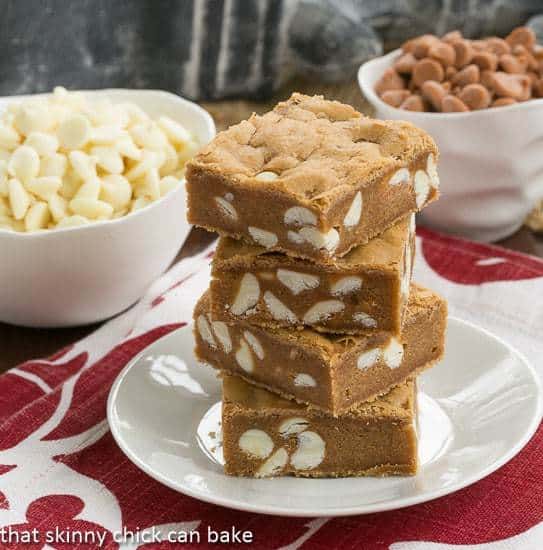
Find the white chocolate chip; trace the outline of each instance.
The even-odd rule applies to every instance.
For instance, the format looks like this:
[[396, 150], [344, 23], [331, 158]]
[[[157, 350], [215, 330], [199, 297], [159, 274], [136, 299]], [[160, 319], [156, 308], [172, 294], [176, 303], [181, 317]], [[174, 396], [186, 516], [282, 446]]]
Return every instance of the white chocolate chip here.
[[237, 362], [242, 369], [247, 372], [252, 372], [254, 368], [254, 364], [250, 348], [245, 340], [241, 338], [240, 343], [240, 347], [236, 353], [235, 358]]
[[260, 360], [263, 360], [265, 355], [264, 350], [260, 342], [256, 336], [250, 332], [246, 330], [243, 334], [245, 339], [254, 352]]
[[312, 324], [329, 319], [334, 314], [343, 310], [345, 306], [343, 302], [338, 300], [327, 300], [318, 302], [307, 311], [303, 318], [304, 323], [308, 324]]
[[314, 378], [310, 375], [306, 373], [298, 373], [294, 379], [294, 385], [300, 387], [315, 387], [318, 385], [317, 384]]
[[204, 315], [199, 315], [197, 319], [197, 327], [200, 335], [203, 340], [211, 347], [215, 349], [217, 345], [210, 326], [208, 321]]
[[297, 244], [302, 244], [305, 242], [304, 237], [301, 236], [298, 232], [289, 230], [287, 234], [287, 238], [292, 242], [296, 243]]
[[255, 178], [259, 181], [272, 181], [276, 180], [279, 176], [275, 173], [270, 171], [263, 171], [256, 175]]
[[9, 174], [23, 183], [37, 176], [40, 168], [40, 159], [38, 154], [35, 149], [27, 145], [20, 145], [13, 153], [7, 165], [8, 172]]
[[260, 288], [258, 280], [252, 273], [246, 273], [241, 280], [240, 287], [237, 295], [229, 311], [234, 315], [239, 316], [246, 312], [257, 304], [260, 296]]
[[410, 171], [406, 168], [401, 168], [395, 172], [389, 180], [389, 184], [393, 186], [409, 182], [410, 178]]
[[277, 320], [281, 321], [285, 321], [291, 323], [296, 323], [298, 320], [296, 315], [286, 306], [272, 293], [269, 291], [264, 292], [264, 300], [269, 311], [272, 317]]
[[416, 204], [418, 209], [422, 208], [426, 201], [428, 197], [430, 190], [430, 179], [424, 170], [417, 170], [414, 180], [415, 182], [414, 187], [416, 198]]
[[229, 202], [233, 202], [234, 200], [234, 196], [231, 192], [227, 192], [224, 196], [225, 199]]
[[427, 159], [427, 163], [426, 170], [429, 176], [431, 184], [435, 189], [439, 188], [440, 183], [438, 174], [437, 170], [437, 166], [434, 155], [430, 153]]
[[230, 202], [221, 197], [216, 196], [214, 199], [221, 212], [227, 217], [233, 220], [233, 221], [237, 221], [238, 215], [236, 210]]
[[293, 467], [298, 470], [307, 470], [315, 468], [324, 460], [325, 454], [325, 442], [318, 434], [312, 431], [305, 431], [297, 435], [298, 443], [297, 450], [292, 454], [290, 461]]
[[298, 207], [292, 207], [287, 210], [284, 215], [284, 223], [287, 225], [292, 225], [300, 227], [306, 225], [317, 225], [317, 217], [313, 212], [306, 208], [297, 206]]
[[265, 432], [258, 429], [249, 429], [242, 434], [238, 443], [241, 450], [252, 457], [261, 458], [261, 459], [266, 458], [272, 453], [274, 445], [270, 436]]
[[287, 463], [288, 459], [288, 453], [284, 448], [280, 448], [263, 463], [257, 471], [255, 475], [260, 478], [263, 477], [269, 477], [275, 475], [279, 473], [283, 470]]
[[319, 232], [316, 228], [308, 227], [304, 227], [298, 231], [303, 238], [303, 239], [317, 249], [324, 249], [331, 253], [336, 249], [339, 243], [340, 239], [338, 231], [333, 228], [326, 233]]
[[362, 279], [357, 276], [348, 276], [341, 278], [331, 285], [331, 294], [335, 296], [341, 296], [346, 295], [359, 290], [362, 286]]
[[250, 226], [248, 229], [249, 233], [256, 243], [267, 248], [271, 247], [276, 245], [278, 241], [277, 235], [272, 232], [258, 228]]
[[57, 131], [57, 136], [61, 147], [65, 149], [80, 149], [84, 147], [90, 139], [91, 133], [91, 125], [88, 118], [80, 114], [73, 114], [61, 122]]
[[351, 227], [356, 226], [359, 222], [361, 217], [363, 202], [361, 192], [357, 192], [349, 209], [343, 220], [343, 225], [346, 227]]
[[381, 356], [382, 350], [379, 348], [374, 348], [360, 354], [357, 360], [357, 369], [364, 370], [373, 366], [378, 362]]
[[304, 291], [313, 289], [319, 286], [319, 278], [318, 276], [306, 273], [302, 273], [280, 268], [277, 271], [277, 277], [281, 283], [285, 285], [294, 295], [297, 295]]
[[304, 431], [309, 427], [309, 423], [306, 419], [299, 417], [294, 417], [284, 420], [279, 426], [278, 431], [282, 438], [288, 438], [289, 436], [298, 434]]
[[393, 369], [399, 367], [402, 361], [403, 357], [404, 349], [402, 345], [396, 338], [392, 337], [389, 342], [387, 346], [383, 349], [383, 359], [385, 363], [389, 368]]
[[212, 326], [213, 330], [223, 349], [226, 353], [230, 353], [232, 349], [232, 343], [228, 327], [225, 322], [219, 321], [213, 321]]
[[364, 312], [356, 312], [353, 316], [353, 320], [358, 323], [365, 327], [370, 328], [377, 328], [377, 321], [372, 317], [368, 314]]

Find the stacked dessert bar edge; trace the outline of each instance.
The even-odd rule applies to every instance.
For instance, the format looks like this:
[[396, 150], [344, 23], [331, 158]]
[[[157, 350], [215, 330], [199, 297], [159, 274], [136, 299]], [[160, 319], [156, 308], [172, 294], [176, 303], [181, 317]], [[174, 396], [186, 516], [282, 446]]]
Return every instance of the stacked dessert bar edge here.
[[441, 297], [411, 281], [415, 247], [415, 213], [438, 198], [437, 146], [425, 132], [405, 122], [373, 120], [362, 115], [349, 106], [317, 96], [294, 95], [264, 115], [256, 115], [222, 132], [187, 165], [188, 221], [220, 234], [209, 290], [201, 297], [194, 311], [195, 352], [198, 359], [221, 371], [223, 387], [222, 423], [225, 471], [229, 475], [257, 477], [284, 475], [315, 477], [407, 475], [417, 473], [416, 376], [442, 359], [448, 306]]

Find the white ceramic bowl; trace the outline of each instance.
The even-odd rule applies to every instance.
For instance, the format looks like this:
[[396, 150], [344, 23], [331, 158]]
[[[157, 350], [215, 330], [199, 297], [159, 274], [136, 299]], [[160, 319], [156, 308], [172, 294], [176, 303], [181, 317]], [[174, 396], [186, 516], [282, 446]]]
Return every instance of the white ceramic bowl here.
[[423, 219], [431, 226], [478, 240], [495, 241], [515, 232], [522, 224], [525, 217], [543, 195], [543, 99], [537, 99], [511, 106], [465, 113], [419, 113], [394, 108], [383, 102], [374, 91], [377, 80], [399, 55], [401, 51], [397, 50], [385, 56], [374, 59], [361, 66], [358, 75], [359, 84], [363, 94], [376, 110], [376, 117], [384, 119], [400, 119], [409, 121], [427, 131], [436, 141], [440, 150], [439, 169], [442, 193], [441, 199], [424, 210]]
[[[118, 219], [93, 223], [85, 226], [51, 230], [35, 233], [16, 233], [0, 229], [0, 321], [32, 327], [59, 327], [85, 324], [102, 320], [122, 311], [139, 299], [150, 285], [172, 262], [189, 233], [190, 227], [186, 219], [186, 193], [184, 184], [145, 208]], [[196, 104], [168, 92], [148, 90], [100, 90], [87, 93], [92, 97], [108, 97], [115, 102], [130, 101], [137, 104], [153, 117], [166, 115], [181, 122], [203, 145], [211, 140], [216, 132], [212, 117]], [[23, 98], [19, 96], [0, 98], [0, 110], [13, 101]]]

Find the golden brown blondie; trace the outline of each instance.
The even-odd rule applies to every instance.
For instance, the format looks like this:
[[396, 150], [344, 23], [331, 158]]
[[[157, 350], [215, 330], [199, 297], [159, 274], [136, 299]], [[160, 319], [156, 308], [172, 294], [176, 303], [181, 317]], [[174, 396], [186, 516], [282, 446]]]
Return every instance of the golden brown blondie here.
[[299, 330], [255, 326], [246, 321], [228, 321], [212, 317], [208, 292], [201, 298], [194, 311], [195, 325], [196, 355], [198, 359], [222, 371], [240, 376], [252, 383], [284, 396], [337, 415], [342, 413], [358, 403], [372, 399], [387, 392], [392, 387], [414, 376], [440, 359], [443, 353], [447, 311], [446, 302], [436, 294], [419, 286], [412, 285], [401, 335], [398, 339], [385, 331], [362, 335], [341, 335], [320, 333], [309, 329]]
[[263, 389], [255, 387], [235, 376], [225, 376], [223, 382], [222, 428], [225, 472], [233, 476], [262, 477], [289, 475], [312, 477], [379, 476], [392, 475], [414, 475], [417, 469], [416, 400], [414, 381], [407, 381], [375, 401], [358, 405], [338, 418], [282, 398]]
[[344, 255], [355, 246], [365, 243], [410, 213], [417, 211], [438, 198], [437, 148], [433, 140], [422, 130], [406, 122], [374, 120], [363, 116], [349, 105], [294, 93], [289, 100], [279, 104], [271, 111], [261, 116], [254, 114], [249, 119], [222, 132], [187, 165], [188, 217], [191, 223], [273, 250], [322, 262]]

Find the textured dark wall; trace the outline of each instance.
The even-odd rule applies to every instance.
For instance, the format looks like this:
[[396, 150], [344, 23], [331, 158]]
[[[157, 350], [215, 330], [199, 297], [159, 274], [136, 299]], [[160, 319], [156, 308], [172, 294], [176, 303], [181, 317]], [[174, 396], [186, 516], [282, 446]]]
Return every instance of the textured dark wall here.
[[412, 36], [428, 32], [441, 33], [460, 27], [470, 37], [492, 34], [505, 34], [534, 14], [543, 13], [543, 0], [0, 0], [0, 95], [48, 91], [57, 83], [72, 88], [126, 87], [166, 89], [192, 98], [207, 99], [238, 96], [262, 97], [271, 94], [278, 86], [287, 66], [296, 70], [314, 73], [320, 78], [342, 79], [348, 77], [359, 63], [381, 51], [383, 41], [389, 48]]

